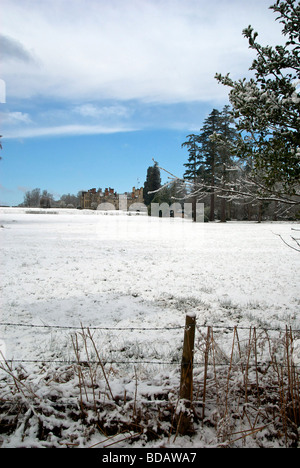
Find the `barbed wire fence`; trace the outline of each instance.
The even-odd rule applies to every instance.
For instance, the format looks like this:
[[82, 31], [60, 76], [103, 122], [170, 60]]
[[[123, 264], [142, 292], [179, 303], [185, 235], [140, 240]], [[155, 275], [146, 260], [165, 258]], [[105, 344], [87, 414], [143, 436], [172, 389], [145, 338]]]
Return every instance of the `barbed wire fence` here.
[[[85, 330], [113, 332], [115, 331], [126, 332], [168, 331], [181, 330], [185, 330], [185, 325], [157, 327], [138, 327], [130, 326], [126, 327], [110, 326], [86, 326], [82, 324], [78, 326], [64, 325], [34, 324], [29, 323], [7, 322], [0, 322], [0, 327], [20, 328], [58, 330], [67, 330], [74, 333]], [[199, 324], [197, 322], [196, 327], [198, 331], [205, 330], [211, 329], [216, 330], [221, 330], [234, 332], [236, 330], [243, 330], [247, 331], [256, 330], [266, 333], [270, 332], [285, 333], [288, 331], [297, 335], [300, 334], [300, 329], [286, 326], [285, 328], [279, 327], [255, 327], [251, 326], [215, 324], [211, 325], [205, 323]], [[130, 360], [104, 360], [108, 364], [145, 364], [168, 365], [181, 365], [181, 360], [173, 361], [157, 360], [159, 359], [151, 360], [144, 359], [138, 360]], [[65, 364], [73, 364], [78, 362], [77, 360], [51, 359], [23, 359], [7, 358], [7, 361], [18, 363], [42, 363]], [[193, 361], [194, 366], [200, 366], [204, 364], [197, 361]], [[229, 360], [227, 360], [223, 365], [227, 365]], [[91, 365], [97, 361], [90, 361]], [[300, 367], [298, 364], [294, 367]], [[1, 361], [1, 354], [0, 356], [0, 363]]]
[[[70, 332], [75, 359], [42, 358], [28, 359], [10, 359], [0, 355], [0, 369], [9, 372], [14, 384], [24, 392], [31, 392], [27, 388], [13, 371], [13, 366], [29, 364], [55, 365], [59, 373], [63, 366], [72, 366], [78, 378], [77, 391], [67, 402], [62, 399], [48, 402], [48, 408], [54, 406], [53, 412], [64, 408], [74, 412], [79, 407], [81, 418], [86, 412], [86, 408], [93, 408], [95, 412], [95, 424], [99, 425], [99, 418], [101, 403], [95, 392], [105, 395], [105, 399], [110, 405], [118, 401], [118, 412], [121, 400], [126, 411], [130, 408], [133, 423], [145, 428], [154, 417], [165, 424], [168, 417], [170, 434], [193, 434], [193, 422], [201, 420], [204, 425], [206, 420], [217, 427], [219, 440], [233, 436], [233, 421], [240, 420], [250, 424], [250, 429], [239, 432], [236, 440], [255, 435], [271, 425], [278, 426], [284, 435], [287, 445], [299, 439], [300, 415], [299, 385], [300, 381], [300, 349], [295, 349], [300, 343], [300, 329], [289, 326], [283, 327], [262, 327], [216, 324], [196, 323], [196, 317], [193, 326], [185, 324], [181, 326], [159, 327], [77, 326], [21, 323], [15, 322], [0, 322], [0, 329], [15, 328], [27, 328], [31, 330], [58, 330]], [[146, 356], [122, 359], [122, 353], [115, 359], [104, 356], [97, 348], [97, 331], [111, 334], [115, 331], [126, 334], [127, 340], [131, 332], [145, 333], [150, 332], [176, 332], [176, 340], [169, 339], [179, 352], [169, 360], [158, 356], [151, 360]], [[160, 394], [153, 399], [141, 394], [141, 402], [137, 401], [137, 365], [146, 366], [169, 366], [177, 372], [179, 387], [177, 391], [166, 384], [167, 379], [163, 382]], [[134, 366], [135, 391], [130, 400], [126, 390], [124, 396], [116, 395], [111, 380], [117, 374], [113, 366]], [[126, 427], [124, 414], [119, 421], [118, 432], [122, 424]], [[40, 414], [42, 404], [37, 403], [36, 414]], [[4, 409], [9, 408], [7, 399], [3, 399]], [[168, 415], [173, 404], [172, 423]], [[224, 351], [224, 335], [228, 345]], [[213, 420], [217, 410], [219, 421]], [[178, 400], [186, 403], [179, 408]], [[195, 332], [191, 339], [191, 330]]]

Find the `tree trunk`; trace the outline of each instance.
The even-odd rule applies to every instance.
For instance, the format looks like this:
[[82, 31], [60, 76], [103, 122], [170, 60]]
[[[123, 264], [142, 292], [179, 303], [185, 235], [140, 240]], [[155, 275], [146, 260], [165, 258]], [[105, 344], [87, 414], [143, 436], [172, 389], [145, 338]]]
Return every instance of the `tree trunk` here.
[[258, 208], [258, 223], [261, 223], [262, 219], [262, 205], [259, 201]]
[[210, 221], [214, 221], [215, 202], [215, 198], [214, 187], [215, 183], [214, 176], [214, 163], [213, 161], [212, 168], [212, 173], [211, 184], [212, 188], [210, 208]]
[[221, 204], [220, 221], [222, 222], [226, 222], [226, 201], [223, 197], [221, 200]]

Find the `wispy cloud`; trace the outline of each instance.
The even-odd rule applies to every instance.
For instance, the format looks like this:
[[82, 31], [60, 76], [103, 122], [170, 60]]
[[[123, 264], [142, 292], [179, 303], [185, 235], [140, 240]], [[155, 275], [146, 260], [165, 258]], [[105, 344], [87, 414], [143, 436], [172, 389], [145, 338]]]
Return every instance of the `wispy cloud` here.
[[131, 109], [123, 105], [97, 105], [89, 103], [82, 104], [78, 106], [62, 106], [57, 103], [57, 107], [51, 103], [50, 109], [45, 104], [40, 108], [35, 105], [33, 110], [34, 116], [18, 111], [8, 111], [0, 113], [1, 127], [4, 133], [4, 137], [8, 139], [41, 137], [46, 136], [61, 136], [80, 135], [107, 134], [123, 132], [129, 132], [137, 130], [141, 126], [135, 126], [133, 121], [128, 119], [132, 113]]
[[61, 136], [103, 134], [159, 129], [185, 130], [199, 128], [199, 118], [209, 107], [200, 103], [155, 104], [151, 103], [141, 103], [137, 101], [124, 102], [120, 103], [102, 104], [83, 103], [77, 106], [67, 105], [57, 102], [48, 101], [43, 103], [39, 109], [36, 103], [31, 110], [32, 114], [17, 111], [13, 111], [0, 113], [1, 129], [5, 138], [16, 139], [50, 136]]
[[116, 127], [118, 126], [107, 127], [99, 125], [84, 125], [72, 124], [70, 125], [66, 125], [43, 127], [19, 128], [16, 130], [9, 130], [5, 135], [5, 139], [14, 139], [16, 138], [21, 139], [38, 137], [57, 136], [68, 136], [72, 135], [75, 136], [84, 135], [107, 134], [126, 132], [130, 132], [138, 130], [132, 127]]
[[8, 125], [28, 124], [32, 123], [32, 121], [28, 113], [24, 113], [19, 111], [14, 111], [10, 112], [9, 111], [5, 112], [0, 112], [0, 117], [2, 125]]
[[83, 117], [98, 119], [98, 118], [117, 117], [128, 117], [131, 113], [128, 107], [124, 105], [119, 105], [103, 106], [87, 103], [88, 104], [83, 104], [79, 106], [74, 107], [73, 112]]

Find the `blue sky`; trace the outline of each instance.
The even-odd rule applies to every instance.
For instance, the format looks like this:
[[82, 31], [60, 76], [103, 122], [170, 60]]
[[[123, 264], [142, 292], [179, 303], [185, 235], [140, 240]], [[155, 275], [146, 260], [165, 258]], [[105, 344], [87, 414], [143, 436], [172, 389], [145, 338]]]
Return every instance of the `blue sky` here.
[[259, 41], [264, 44], [276, 44], [281, 40], [280, 27], [275, 21], [275, 14], [267, 8], [272, 4], [271, 0], [135, 0], [2, 0], [2, 14], [0, 32], [0, 79], [0, 131], [3, 147], [0, 165], [0, 205], [15, 205], [23, 201], [25, 191], [38, 187], [49, 191], [57, 198], [66, 193], [74, 193], [94, 187], [112, 187], [120, 193], [131, 190], [132, 186], [142, 186], [153, 157], [162, 166], [179, 176], [183, 174], [187, 153], [180, 147], [189, 133], [199, 131], [204, 120], [214, 107], [221, 110], [228, 101], [228, 90], [214, 80], [215, 72], [230, 73], [235, 80], [249, 75], [248, 69], [254, 56], [241, 32], [250, 24], [259, 32]]

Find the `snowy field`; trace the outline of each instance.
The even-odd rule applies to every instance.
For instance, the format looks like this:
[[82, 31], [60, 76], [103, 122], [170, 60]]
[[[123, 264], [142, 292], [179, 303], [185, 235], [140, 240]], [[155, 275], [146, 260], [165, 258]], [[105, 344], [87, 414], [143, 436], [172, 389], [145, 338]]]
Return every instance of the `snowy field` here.
[[[82, 210], [0, 208], [1, 272], [0, 346], [7, 360], [22, 361], [29, 374], [39, 365], [36, 361], [54, 361], [62, 363], [74, 360], [74, 350], [70, 336], [77, 327], [91, 327], [94, 331], [95, 341], [101, 344], [102, 357], [109, 361], [136, 362], [135, 371], [123, 364], [124, 373], [140, 371], [154, 382], [158, 374], [169, 372], [168, 363], [181, 361], [183, 330], [186, 312], [195, 312], [198, 326], [224, 326], [225, 330], [219, 332], [224, 353], [229, 355], [233, 336], [228, 337], [226, 327], [255, 327], [300, 329], [299, 263], [300, 255], [285, 245], [276, 233], [289, 242], [295, 223], [256, 223], [252, 222], [196, 223], [179, 219], [162, 219], [145, 216]], [[142, 360], [152, 364], [141, 365]]]

